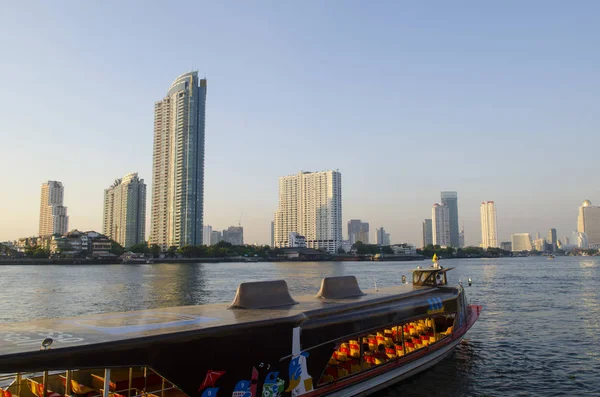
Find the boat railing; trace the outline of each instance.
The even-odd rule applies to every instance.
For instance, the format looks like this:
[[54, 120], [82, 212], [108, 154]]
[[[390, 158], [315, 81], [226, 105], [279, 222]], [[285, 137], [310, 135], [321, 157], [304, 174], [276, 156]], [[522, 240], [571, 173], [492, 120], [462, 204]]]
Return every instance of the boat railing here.
[[181, 397], [186, 396], [177, 387], [148, 367], [122, 367], [118, 368], [102, 368], [87, 370], [69, 370], [0, 374], [0, 389], [9, 392], [8, 396], [17, 397], [71, 397], [83, 395], [87, 397]]

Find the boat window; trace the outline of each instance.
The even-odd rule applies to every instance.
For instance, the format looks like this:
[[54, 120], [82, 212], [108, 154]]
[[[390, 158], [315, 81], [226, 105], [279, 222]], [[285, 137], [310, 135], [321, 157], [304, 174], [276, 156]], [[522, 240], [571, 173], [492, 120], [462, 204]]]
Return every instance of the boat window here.
[[384, 364], [392, 362], [412, 353], [428, 347], [447, 337], [452, 334], [456, 313], [441, 313], [436, 315], [426, 317], [401, 324], [393, 325], [351, 338], [337, 342], [324, 372], [319, 381], [319, 386], [342, 379]]
[[[44, 390], [46, 390], [46, 397], [58, 397], [66, 395], [77, 397], [102, 397], [106, 395], [113, 397], [185, 397], [186, 395], [165, 379], [147, 367], [128, 367], [124, 368], [71, 370], [31, 373], [9, 374], [0, 375], [0, 389], [14, 397], [44, 397]], [[109, 389], [105, 395], [105, 388]]]

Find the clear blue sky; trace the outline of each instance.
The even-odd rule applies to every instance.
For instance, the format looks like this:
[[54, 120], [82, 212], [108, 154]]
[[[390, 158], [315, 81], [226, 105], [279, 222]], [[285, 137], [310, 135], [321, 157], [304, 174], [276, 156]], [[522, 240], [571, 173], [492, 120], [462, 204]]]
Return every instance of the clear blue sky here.
[[510, 233], [545, 231], [550, 227], [558, 228], [559, 236], [569, 235], [576, 226], [577, 208], [585, 198], [600, 205], [600, 189], [597, 178], [600, 143], [600, 24], [600, 1], [407, 2], [327, 1], [281, 2], [130, 2], [108, 1], [2, 2], [0, 16], [0, 161], [3, 183], [0, 192], [0, 241], [38, 233], [40, 183], [46, 180], [63, 181], [71, 228], [101, 230], [102, 192], [114, 179], [136, 170], [150, 185], [154, 102], [163, 98], [173, 78], [194, 68], [208, 77], [206, 144], [205, 222], [218, 229], [237, 224], [241, 216], [246, 242], [268, 243], [272, 216], [277, 204], [277, 177], [305, 170], [339, 169], [342, 174], [344, 223], [354, 217], [370, 222], [372, 230], [383, 225], [395, 241], [421, 242], [421, 220], [429, 216], [441, 190], [459, 191], [459, 217], [465, 226], [467, 244], [479, 243], [479, 202], [495, 200], [501, 241], [509, 238]]

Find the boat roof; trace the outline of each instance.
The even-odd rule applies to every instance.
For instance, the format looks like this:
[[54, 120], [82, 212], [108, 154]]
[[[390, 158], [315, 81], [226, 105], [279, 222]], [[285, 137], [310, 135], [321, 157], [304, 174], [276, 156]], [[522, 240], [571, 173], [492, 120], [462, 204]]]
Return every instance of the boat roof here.
[[339, 299], [332, 299], [317, 295], [294, 297], [294, 303], [279, 307], [258, 309], [248, 309], [232, 308], [227, 304], [214, 304], [152, 309], [137, 311], [101, 314], [68, 318], [46, 319], [27, 322], [0, 324], [0, 358], [39, 351], [43, 340], [49, 337], [53, 339], [51, 350], [99, 344], [203, 330], [214, 331], [217, 327], [250, 326], [263, 322], [280, 322], [334, 314], [339, 312], [404, 300], [415, 303], [425, 301], [423, 295], [434, 292], [445, 293], [450, 297], [454, 294], [453, 289], [442, 289], [430, 287], [419, 287], [408, 284], [398, 286], [381, 288], [374, 290], [366, 290], [363, 294]]

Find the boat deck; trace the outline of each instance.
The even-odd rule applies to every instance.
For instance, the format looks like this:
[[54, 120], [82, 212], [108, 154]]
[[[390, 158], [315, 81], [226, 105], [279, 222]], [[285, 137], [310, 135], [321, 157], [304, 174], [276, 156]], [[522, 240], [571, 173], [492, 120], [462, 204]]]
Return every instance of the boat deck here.
[[[20, 323], [0, 324], [0, 357], [38, 351], [44, 338], [53, 338], [51, 349], [58, 349], [141, 338], [236, 325], [254, 325], [258, 322], [292, 321], [296, 316], [299, 321], [306, 318], [405, 300], [413, 302], [427, 300], [423, 295], [433, 291], [444, 292], [432, 287], [415, 287], [409, 284], [364, 291], [364, 295], [345, 299], [323, 299], [312, 296], [294, 297], [298, 304], [278, 308], [262, 309], [230, 309], [228, 304], [215, 304], [154, 309], [138, 311], [103, 314], [69, 318], [40, 320]], [[448, 289], [447, 294], [453, 293]]]

